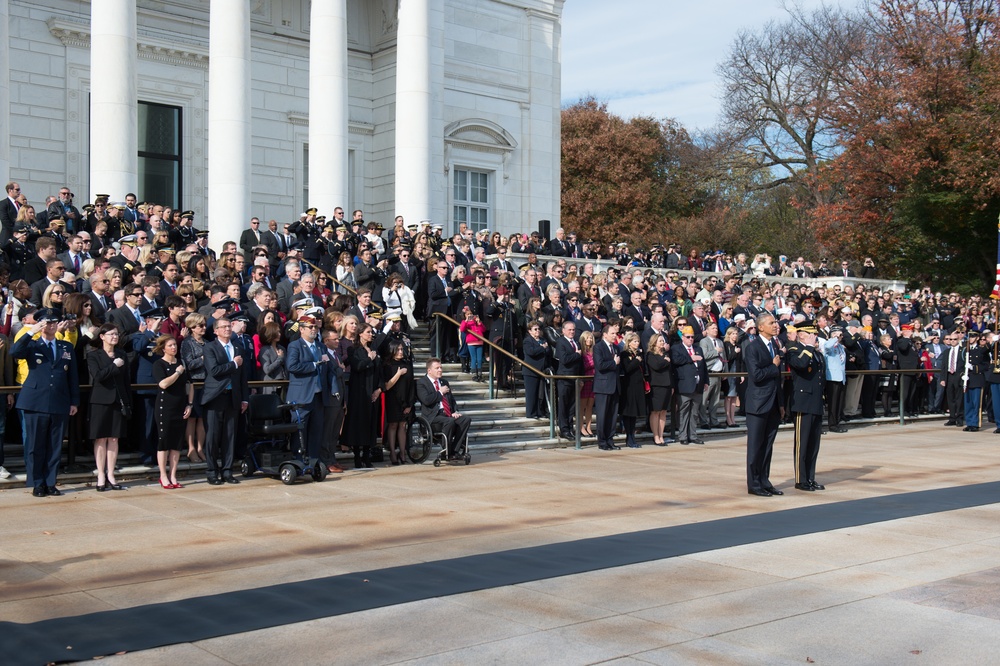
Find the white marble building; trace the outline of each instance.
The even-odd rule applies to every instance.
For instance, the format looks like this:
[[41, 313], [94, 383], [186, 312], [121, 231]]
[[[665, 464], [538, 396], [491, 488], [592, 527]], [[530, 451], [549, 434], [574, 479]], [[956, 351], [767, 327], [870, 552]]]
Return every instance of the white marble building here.
[[147, 199], [198, 211], [197, 226], [211, 228], [213, 245], [237, 236], [252, 215], [288, 222], [309, 204], [330, 217], [336, 204], [389, 226], [397, 213], [412, 221], [429, 218], [451, 230], [459, 220], [508, 233], [536, 228], [539, 219], [559, 220], [560, 20], [564, 0], [172, 0], [0, 0], [0, 181], [16, 180], [35, 206], [65, 183], [76, 193], [78, 206], [102, 191], [119, 200], [130, 190]]

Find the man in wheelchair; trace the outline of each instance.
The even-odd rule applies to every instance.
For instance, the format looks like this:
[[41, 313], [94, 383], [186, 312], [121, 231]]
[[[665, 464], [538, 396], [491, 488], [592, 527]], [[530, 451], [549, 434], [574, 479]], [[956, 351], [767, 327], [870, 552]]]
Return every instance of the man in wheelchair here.
[[459, 458], [464, 456], [467, 448], [467, 436], [472, 420], [459, 412], [457, 404], [447, 381], [442, 378], [442, 366], [439, 358], [430, 358], [426, 364], [426, 375], [416, 380], [417, 397], [422, 406], [422, 413], [435, 431], [439, 430], [447, 439], [447, 453], [449, 458]]

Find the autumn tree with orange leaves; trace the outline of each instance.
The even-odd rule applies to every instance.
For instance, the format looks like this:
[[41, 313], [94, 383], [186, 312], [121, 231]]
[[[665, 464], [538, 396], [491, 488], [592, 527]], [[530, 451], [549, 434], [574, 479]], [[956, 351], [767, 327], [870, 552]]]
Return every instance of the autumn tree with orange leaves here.
[[819, 239], [835, 253], [858, 256], [871, 253], [904, 276], [981, 292], [994, 282], [998, 214], [1000, 210], [1000, 61], [997, 8], [994, 0], [885, 0], [865, 18], [871, 34], [870, 49], [846, 71], [832, 118], [837, 127], [843, 151], [820, 171], [817, 184], [829, 195], [810, 214]]

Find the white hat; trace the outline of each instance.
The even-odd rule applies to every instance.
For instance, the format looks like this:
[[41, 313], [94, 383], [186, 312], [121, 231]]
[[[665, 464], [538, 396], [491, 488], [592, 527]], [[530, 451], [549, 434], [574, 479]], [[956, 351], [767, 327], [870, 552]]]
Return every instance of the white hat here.
[[738, 323], [743, 322], [747, 319], [745, 314], [740, 313], [740, 314], [735, 315], [733, 319], [734, 323]]

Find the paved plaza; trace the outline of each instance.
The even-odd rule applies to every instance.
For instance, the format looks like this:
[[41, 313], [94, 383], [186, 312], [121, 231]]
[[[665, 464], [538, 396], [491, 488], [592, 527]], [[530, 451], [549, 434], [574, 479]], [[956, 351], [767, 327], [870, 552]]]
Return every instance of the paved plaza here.
[[84, 484], [63, 486], [64, 497], [38, 499], [22, 488], [0, 491], [3, 520], [0, 543], [0, 651], [6, 664], [37, 664], [110, 655], [109, 664], [692, 664], [995, 664], [1000, 634], [1000, 434], [963, 432], [932, 421], [908, 425], [880, 425], [824, 437], [817, 478], [828, 490], [811, 494], [792, 489], [791, 432], [779, 433], [771, 479], [786, 495], [763, 499], [745, 494], [745, 436], [709, 440], [707, 445], [616, 451], [552, 449], [477, 456], [469, 467], [404, 466], [344, 473], [321, 483], [303, 482], [291, 487], [260, 476], [236, 486], [213, 487], [194, 477], [183, 490], [166, 491], [153, 483], [131, 481], [128, 492], [98, 493]]

